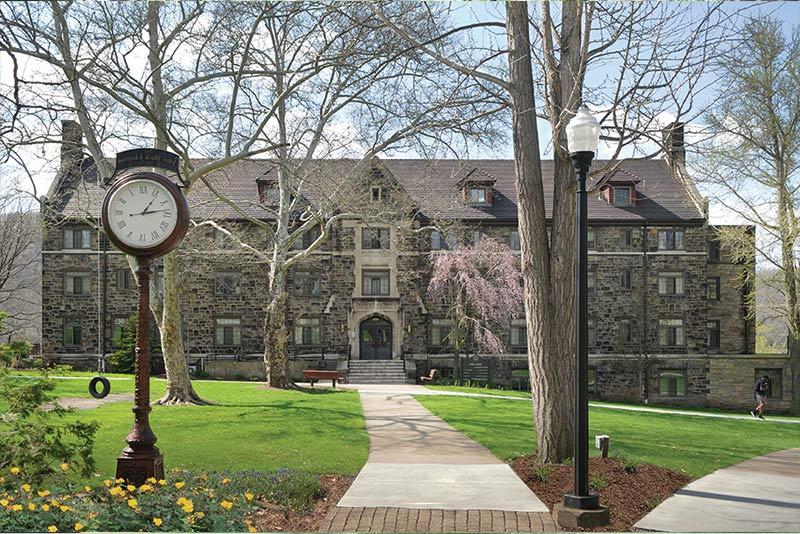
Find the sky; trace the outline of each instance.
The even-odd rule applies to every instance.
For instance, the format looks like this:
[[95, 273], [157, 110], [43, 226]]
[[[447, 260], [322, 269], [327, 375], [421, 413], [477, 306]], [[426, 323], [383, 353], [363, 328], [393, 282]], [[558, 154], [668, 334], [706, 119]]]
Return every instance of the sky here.
[[[728, 12], [746, 8], [752, 13], [766, 12], [783, 21], [787, 29], [800, 22], [800, 2], [767, 2], [761, 3], [727, 2], [724, 7]], [[452, 5], [452, 16], [455, 23], [462, 24], [486, 20], [502, 21], [504, 8], [502, 3], [483, 2], [457, 2]], [[485, 149], [474, 150], [469, 154], [473, 157], [500, 158], [513, 158], [513, 153], [510, 138], [504, 143], [489, 150]], [[45, 192], [54, 175], [54, 170], [50, 163], [37, 170], [34, 180], [39, 196]], [[544, 121], [539, 121], [539, 126], [543, 157], [550, 157], [552, 153], [549, 144], [549, 125]], [[683, 2], [671, 4], [688, 10], [690, 18], [700, 14], [705, 6], [703, 2]], [[0, 83], [8, 83], [10, 76], [10, 61], [0, 53]], [[718, 206], [712, 204], [711, 209], [712, 222], [732, 222], [730, 215], [721, 211]], [[22, 64], [23, 71], [30, 73], [43, 68], [36, 61], [29, 61]], [[494, 35], [488, 32], [475, 38], [489, 41], [505, 38], [500, 28], [496, 30], [501, 33]], [[602, 81], [602, 72], [590, 72], [586, 83], [596, 85]], [[705, 90], [700, 96], [699, 102], [713, 98], [714, 86]], [[49, 147], [47, 156], [42, 161], [53, 161], [57, 152], [56, 147]], [[608, 156], [608, 146], [600, 146], [598, 157]], [[692, 129], [691, 123], [687, 128]]]

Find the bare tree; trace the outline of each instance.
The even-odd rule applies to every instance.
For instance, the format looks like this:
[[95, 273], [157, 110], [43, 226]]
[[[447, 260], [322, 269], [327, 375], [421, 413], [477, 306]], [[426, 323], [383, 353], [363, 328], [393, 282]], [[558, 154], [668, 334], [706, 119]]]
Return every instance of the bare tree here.
[[[714, 105], [705, 115], [706, 128], [702, 133], [704, 138], [696, 147], [699, 156], [696, 166], [701, 183], [713, 199], [739, 220], [755, 225], [760, 233], [754, 249], [752, 234], [744, 227], [725, 227], [719, 237], [737, 260], [752, 261], [754, 252], [762, 267], [758, 282], [760, 291], [774, 290], [781, 296], [767, 307], [787, 325], [788, 334], [787, 347], [791, 361], [793, 412], [800, 413], [800, 392], [797, 387], [800, 368], [800, 223], [797, 218], [800, 207], [800, 95], [797, 90], [800, 79], [800, 26], [784, 33], [778, 20], [765, 16], [747, 20], [740, 31], [741, 41], [748, 43], [747, 48], [732, 48], [719, 59], [725, 74], [723, 89], [717, 94]], [[752, 292], [756, 286], [752, 280], [744, 280]]]
[[[526, 2], [506, 2], [505, 13], [496, 19], [454, 28], [436, 37], [420, 36], [414, 28], [392, 20], [391, 13], [382, 12], [382, 18], [400, 37], [456, 71], [478, 78], [488, 92], [508, 102], [511, 109], [528, 342], [529, 363], [539, 461], [556, 462], [571, 456], [573, 412], [573, 300], [575, 213], [574, 195], [576, 183], [566, 143], [565, 126], [581, 103], [591, 106], [600, 116], [606, 149], [616, 161], [593, 172], [595, 190], [614, 173], [624, 156], [641, 158], [659, 155], [663, 115], [668, 112], [673, 120], [688, 120], [699, 112], [693, 108], [695, 92], [708, 82], [709, 61], [716, 47], [725, 40], [728, 15], [715, 3], [695, 12], [657, 2], [614, 3], [576, 2], [553, 3], [541, 2], [536, 13], [531, 13]], [[544, 145], [554, 154], [553, 198], [545, 199], [540, 159], [539, 119], [547, 122], [551, 133]], [[505, 28], [505, 44], [499, 37], [467, 40], [475, 44], [465, 53], [453, 55], [446, 52], [455, 35], [480, 30], [488, 32]], [[546, 202], [551, 204], [551, 239], [547, 238]]]

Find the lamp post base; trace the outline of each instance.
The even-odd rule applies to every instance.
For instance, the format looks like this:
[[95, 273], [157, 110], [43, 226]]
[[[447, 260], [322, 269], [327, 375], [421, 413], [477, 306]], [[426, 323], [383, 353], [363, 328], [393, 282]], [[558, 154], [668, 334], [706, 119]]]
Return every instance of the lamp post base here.
[[154, 478], [158, 480], [164, 479], [164, 466], [163, 457], [158, 451], [155, 454], [138, 456], [134, 455], [129, 456], [124, 453], [117, 460], [116, 478], [121, 478], [132, 484], [141, 485], [145, 483], [148, 478]]
[[570, 530], [599, 527], [608, 525], [610, 521], [609, 509], [598, 504], [596, 508], [592, 509], [585, 509], [569, 507], [562, 503], [555, 503], [553, 510], [553, 516], [560, 527]]

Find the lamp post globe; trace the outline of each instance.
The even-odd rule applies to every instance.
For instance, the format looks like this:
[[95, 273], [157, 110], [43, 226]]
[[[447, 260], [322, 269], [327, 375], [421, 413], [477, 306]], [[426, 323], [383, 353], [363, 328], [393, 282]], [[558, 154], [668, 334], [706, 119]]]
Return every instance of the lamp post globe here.
[[[578, 180], [578, 189], [576, 193], [576, 232], [575, 325], [574, 430], [574, 487], [572, 492], [564, 495], [563, 508], [577, 511], [573, 516], [589, 513], [594, 516], [593, 521], [607, 524], [608, 510], [601, 507], [596, 493], [590, 492], [588, 481], [588, 322], [588, 289], [587, 285], [588, 253], [587, 239], [588, 225], [586, 180], [590, 166], [596, 152], [600, 135], [600, 124], [582, 105], [566, 127], [568, 147]], [[581, 519], [574, 526], [584, 526]]]

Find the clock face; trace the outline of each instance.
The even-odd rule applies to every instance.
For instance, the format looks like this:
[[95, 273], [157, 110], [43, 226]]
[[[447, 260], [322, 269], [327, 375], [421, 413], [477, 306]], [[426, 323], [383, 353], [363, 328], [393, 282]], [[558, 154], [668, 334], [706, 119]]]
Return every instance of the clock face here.
[[107, 214], [109, 230], [126, 245], [137, 248], [151, 248], [165, 241], [174, 232], [178, 218], [178, 208], [172, 194], [161, 184], [153, 180], [138, 179], [127, 182], [114, 192], [108, 203]]

